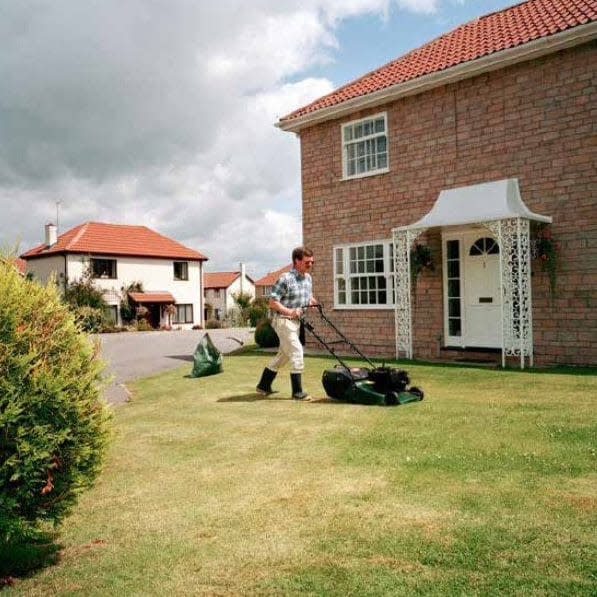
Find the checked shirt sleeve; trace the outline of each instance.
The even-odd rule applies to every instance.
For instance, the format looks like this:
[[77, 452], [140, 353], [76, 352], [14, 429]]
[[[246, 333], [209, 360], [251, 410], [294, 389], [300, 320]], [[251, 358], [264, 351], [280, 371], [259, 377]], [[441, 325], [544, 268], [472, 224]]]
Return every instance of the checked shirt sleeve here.
[[288, 286], [286, 278], [282, 276], [278, 280], [275, 284], [270, 294], [270, 298], [276, 301], [280, 302], [288, 293]]

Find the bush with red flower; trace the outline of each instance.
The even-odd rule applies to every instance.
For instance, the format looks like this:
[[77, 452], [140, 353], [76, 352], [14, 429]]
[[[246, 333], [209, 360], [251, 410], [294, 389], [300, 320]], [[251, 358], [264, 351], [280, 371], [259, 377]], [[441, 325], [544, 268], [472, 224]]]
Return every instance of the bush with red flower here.
[[557, 244], [553, 238], [551, 228], [546, 224], [540, 224], [537, 229], [536, 238], [535, 236], [537, 258], [541, 261], [543, 271], [547, 272], [549, 279], [551, 295], [555, 295], [556, 285], [557, 255]]

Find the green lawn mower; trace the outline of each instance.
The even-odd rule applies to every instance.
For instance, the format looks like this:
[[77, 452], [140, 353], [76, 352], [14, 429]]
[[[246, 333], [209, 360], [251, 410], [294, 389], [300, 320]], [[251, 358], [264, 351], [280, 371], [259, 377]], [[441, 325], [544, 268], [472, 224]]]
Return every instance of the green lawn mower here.
[[[327, 395], [331, 398], [343, 402], [359, 404], [395, 406], [423, 400], [424, 392], [416, 386], [408, 387], [410, 381], [407, 371], [384, 366], [377, 366], [358, 349], [334, 324], [324, 313], [321, 305], [315, 305], [322, 320], [337, 334], [334, 340], [324, 340], [315, 330], [311, 322], [303, 319], [304, 326], [329, 353], [340, 363], [332, 368], [324, 371], [322, 378], [322, 383]], [[333, 344], [346, 344], [371, 367], [349, 367], [335, 351]]]

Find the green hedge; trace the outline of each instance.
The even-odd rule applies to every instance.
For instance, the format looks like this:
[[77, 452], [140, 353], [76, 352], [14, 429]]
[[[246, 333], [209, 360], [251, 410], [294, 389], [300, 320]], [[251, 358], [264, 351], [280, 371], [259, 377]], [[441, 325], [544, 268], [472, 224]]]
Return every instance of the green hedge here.
[[264, 319], [257, 324], [255, 332], [255, 341], [257, 345], [264, 348], [275, 347], [279, 346], [279, 339], [274, 329], [273, 328], [269, 319]]
[[2, 260], [0, 264], [0, 540], [8, 540], [12, 535], [35, 527], [42, 521], [60, 522], [75, 503], [79, 492], [90, 486], [100, 471], [109, 435], [109, 412], [99, 395], [99, 387], [102, 365], [96, 355], [97, 349], [76, 324], [70, 308], [62, 303], [53, 284], [43, 287], [20, 276], [8, 261]]

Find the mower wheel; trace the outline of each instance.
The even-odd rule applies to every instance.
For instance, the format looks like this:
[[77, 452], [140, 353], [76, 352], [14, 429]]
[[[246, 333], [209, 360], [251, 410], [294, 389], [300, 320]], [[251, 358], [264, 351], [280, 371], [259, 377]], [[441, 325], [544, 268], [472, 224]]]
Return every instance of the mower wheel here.
[[393, 391], [392, 391], [388, 393], [387, 393], [384, 398], [384, 404], [387, 406], [395, 406], [400, 404], [399, 399], [399, 397], [397, 393]]
[[419, 388], [414, 386], [409, 389], [410, 393], [419, 397], [419, 401], [424, 399], [424, 391]]

